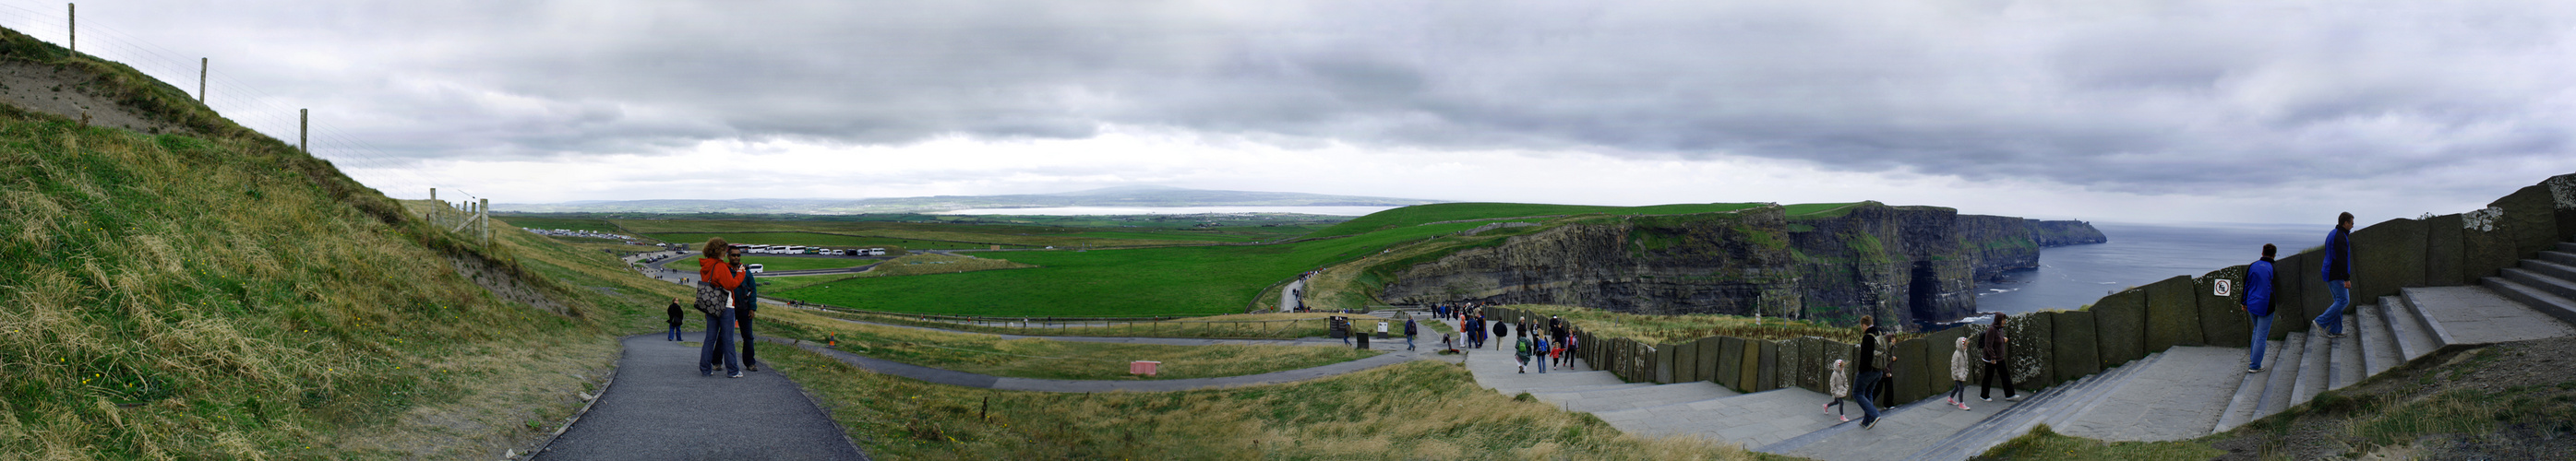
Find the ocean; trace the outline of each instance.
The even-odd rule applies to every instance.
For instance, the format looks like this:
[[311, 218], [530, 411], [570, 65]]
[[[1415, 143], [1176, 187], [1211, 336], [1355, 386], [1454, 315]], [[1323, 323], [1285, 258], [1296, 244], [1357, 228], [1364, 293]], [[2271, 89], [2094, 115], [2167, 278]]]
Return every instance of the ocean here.
[[2268, 242], [2279, 247], [2281, 257], [2321, 245], [2333, 225], [2261, 225], [2187, 226], [2098, 223], [2093, 224], [2108, 237], [2108, 243], [2042, 249], [2038, 269], [2007, 272], [2002, 282], [1980, 282], [1978, 289], [1978, 311], [2018, 314], [2047, 309], [2072, 309], [2092, 303], [2106, 294], [2180, 275], [2197, 276], [2225, 267], [2251, 263], [2260, 257], [2260, 246]]

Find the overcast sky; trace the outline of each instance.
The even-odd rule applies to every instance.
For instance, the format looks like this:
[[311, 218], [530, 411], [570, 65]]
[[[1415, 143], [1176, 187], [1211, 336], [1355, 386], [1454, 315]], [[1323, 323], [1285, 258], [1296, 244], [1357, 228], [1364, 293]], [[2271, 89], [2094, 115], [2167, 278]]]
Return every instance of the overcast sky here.
[[[81, 50], [124, 61], [193, 91], [197, 57], [212, 57], [216, 84], [209, 103], [239, 121], [291, 139], [294, 108], [309, 108], [328, 135], [316, 151], [391, 196], [420, 198], [432, 186], [510, 203], [663, 198], [842, 198], [1058, 192], [1130, 184], [1460, 200], [1611, 204], [1854, 201], [1955, 206], [1964, 212], [2123, 222], [2329, 223], [2338, 210], [2378, 219], [2465, 211], [2554, 174], [2576, 172], [2576, 2], [1794, 0], [1790, 1], [1065, 1], [289, 1], [83, 2]], [[60, 43], [62, 4], [0, 0], [0, 24]]]

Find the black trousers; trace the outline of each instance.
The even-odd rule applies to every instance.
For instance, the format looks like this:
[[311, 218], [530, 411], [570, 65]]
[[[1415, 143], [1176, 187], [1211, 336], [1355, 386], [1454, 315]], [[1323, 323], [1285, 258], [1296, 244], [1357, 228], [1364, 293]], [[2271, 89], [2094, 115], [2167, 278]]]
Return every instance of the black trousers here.
[[756, 341], [753, 331], [754, 318], [753, 311], [741, 310], [738, 318], [740, 342], [740, 362], [746, 366], [756, 367], [758, 363], [755, 357], [755, 347]]
[[2011, 378], [2007, 372], [2008, 367], [2001, 364], [1987, 364], [1981, 374], [1980, 383], [1980, 398], [1991, 398], [1990, 393], [1996, 382], [2000, 379], [2006, 397], [2010, 398], [2016, 395], [2012, 387]]

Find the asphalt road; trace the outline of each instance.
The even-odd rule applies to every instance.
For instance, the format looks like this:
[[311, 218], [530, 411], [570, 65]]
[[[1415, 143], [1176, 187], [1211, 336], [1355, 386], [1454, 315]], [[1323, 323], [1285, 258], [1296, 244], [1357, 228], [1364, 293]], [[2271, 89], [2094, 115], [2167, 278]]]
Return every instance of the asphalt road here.
[[[747, 372], [741, 379], [701, 376], [695, 368], [699, 349], [666, 340], [657, 333], [626, 337], [615, 380], [589, 411], [534, 458], [550, 460], [729, 459], [790, 460], [863, 460], [870, 459], [850, 442], [841, 428], [790, 380], [773, 371]], [[686, 339], [697, 340], [704, 331], [689, 333]]]

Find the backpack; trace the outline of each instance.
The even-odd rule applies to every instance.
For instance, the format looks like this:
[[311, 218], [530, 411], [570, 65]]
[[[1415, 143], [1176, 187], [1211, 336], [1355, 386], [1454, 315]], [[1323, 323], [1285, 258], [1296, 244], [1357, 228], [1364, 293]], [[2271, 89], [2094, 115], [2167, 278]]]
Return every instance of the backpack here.
[[722, 310], [726, 308], [732, 297], [732, 292], [723, 289], [712, 282], [702, 281], [697, 288], [696, 299], [694, 306], [696, 310], [711, 317], [720, 315]]

